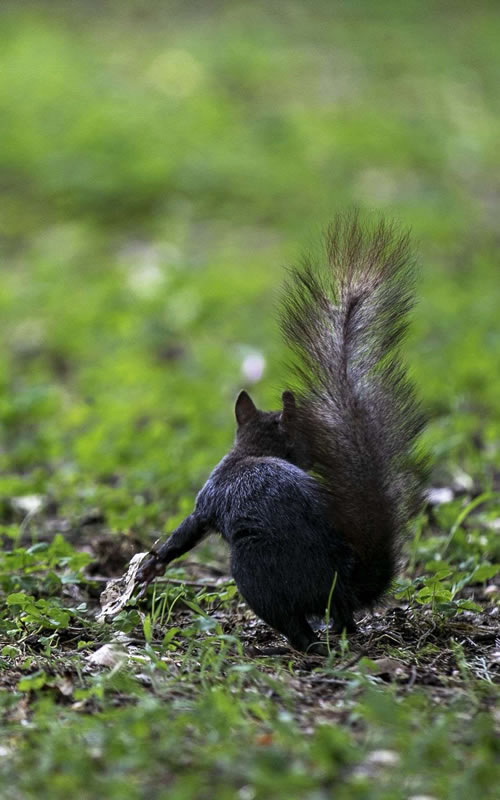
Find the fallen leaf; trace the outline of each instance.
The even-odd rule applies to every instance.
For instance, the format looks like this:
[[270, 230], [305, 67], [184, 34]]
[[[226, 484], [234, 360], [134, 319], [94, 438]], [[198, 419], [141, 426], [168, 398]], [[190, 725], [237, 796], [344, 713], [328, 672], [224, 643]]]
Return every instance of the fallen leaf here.
[[99, 666], [104, 666], [112, 668], [125, 660], [127, 656], [126, 652], [118, 646], [112, 643], [110, 644], [105, 644], [96, 651], [87, 656], [86, 660], [91, 664]]
[[131, 560], [126, 573], [122, 577], [110, 580], [103, 591], [100, 596], [101, 611], [97, 617], [97, 622], [106, 622], [108, 618], [116, 616], [127, 604], [136, 587], [136, 574], [142, 562], [149, 553], [137, 553]]

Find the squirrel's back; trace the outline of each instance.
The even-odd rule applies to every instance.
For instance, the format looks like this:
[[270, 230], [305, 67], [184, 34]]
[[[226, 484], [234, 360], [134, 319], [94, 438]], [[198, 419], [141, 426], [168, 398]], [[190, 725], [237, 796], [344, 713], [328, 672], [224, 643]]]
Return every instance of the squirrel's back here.
[[299, 467], [281, 458], [270, 456], [242, 456], [232, 453], [223, 459], [213, 471], [197, 498], [197, 504], [203, 508], [203, 515], [212, 517], [213, 528], [220, 531], [229, 542], [235, 531], [240, 529], [267, 530], [276, 537], [281, 530], [290, 533], [295, 527], [305, 529], [305, 520], [317, 526], [319, 520], [324, 519], [324, 505], [325, 495], [315, 479]]

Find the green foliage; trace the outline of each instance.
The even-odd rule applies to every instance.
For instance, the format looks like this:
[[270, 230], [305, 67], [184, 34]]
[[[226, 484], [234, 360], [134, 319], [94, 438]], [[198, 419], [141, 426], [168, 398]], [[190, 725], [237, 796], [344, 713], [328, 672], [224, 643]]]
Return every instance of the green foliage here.
[[[0, 11], [1, 218], [0, 511], [0, 776], [2, 798], [206, 798], [252, 800], [395, 799], [412, 797], [487, 800], [497, 793], [494, 699], [500, 469], [498, 270], [499, 9], [492, 3], [437, 5], [424, 2], [260, 2], [62, 2], [5, 0]], [[96, 622], [97, 599], [105, 576], [118, 574], [133, 552], [173, 527], [190, 511], [196, 491], [232, 441], [232, 402], [239, 387], [253, 383], [244, 366], [247, 355], [262, 354], [267, 368], [253, 390], [260, 405], [271, 407], [287, 380], [273, 311], [284, 265], [314, 244], [333, 212], [350, 204], [392, 215], [412, 226], [422, 267], [413, 335], [408, 347], [412, 368], [431, 418], [426, 440], [434, 458], [434, 483], [452, 492], [417, 521], [407, 569], [397, 588], [400, 616], [390, 610], [362, 632], [362, 641], [329, 636], [330, 657], [320, 664], [297, 658], [257, 659], [248, 650], [267, 635], [244, 610], [232, 583], [205, 579], [204, 563], [228, 573], [216, 544], [199, 547], [194, 564], [174, 566], [144, 601], [134, 601], [107, 626]], [[112, 645], [107, 666], [92, 661], [103, 645]]]

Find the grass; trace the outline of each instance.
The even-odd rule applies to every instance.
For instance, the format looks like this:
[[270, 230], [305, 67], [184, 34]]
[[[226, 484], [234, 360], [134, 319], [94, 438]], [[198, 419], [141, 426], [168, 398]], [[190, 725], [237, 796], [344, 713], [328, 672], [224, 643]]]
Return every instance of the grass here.
[[[3, 3], [0, 15], [1, 214], [0, 503], [0, 768], [2, 800], [25, 798], [239, 798], [243, 800], [349, 798], [493, 798], [498, 784], [498, 533], [500, 477], [498, 262], [499, 11], [495, 4], [367, 3], [182, 3], [39, 2]], [[361, 620], [358, 635], [332, 640], [330, 658], [259, 658], [253, 649], [276, 639], [241, 602], [228, 576], [227, 556], [217, 541], [207, 541], [107, 626], [95, 622], [99, 595], [107, 578], [119, 575], [132, 555], [175, 526], [191, 509], [195, 493], [232, 440], [234, 395], [245, 384], [244, 359], [256, 353], [265, 363], [264, 377], [250, 388], [261, 406], [274, 407], [287, 378], [274, 312], [284, 266], [314, 244], [334, 211], [353, 204], [395, 217], [412, 227], [421, 263], [419, 299], [407, 355], [432, 420], [425, 438], [434, 460], [433, 487], [442, 489], [416, 524], [405, 571], [388, 606]]]

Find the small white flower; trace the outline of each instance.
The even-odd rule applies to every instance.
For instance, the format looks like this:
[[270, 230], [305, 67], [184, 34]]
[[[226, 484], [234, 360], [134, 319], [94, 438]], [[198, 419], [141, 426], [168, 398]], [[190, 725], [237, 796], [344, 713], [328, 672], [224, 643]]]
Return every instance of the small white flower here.
[[432, 487], [427, 490], [427, 498], [428, 502], [432, 505], [439, 505], [447, 503], [452, 502], [454, 498], [453, 490], [447, 487]]
[[15, 510], [32, 515], [40, 511], [43, 506], [44, 499], [42, 495], [37, 495], [33, 494], [31, 495], [25, 495], [11, 498], [11, 503]]
[[389, 750], [380, 749], [371, 752], [367, 757], [366, 762], [369, 764], [379, 766], [393, 766], [399, 763], [400, 757], [397, 752]]
[[259, 353], [251, 353], [244, 358], [241, 367], [242, 377], [251, 383], [256, 383], [261, 379], [265, 369], [266, 364], [264, 356]]

